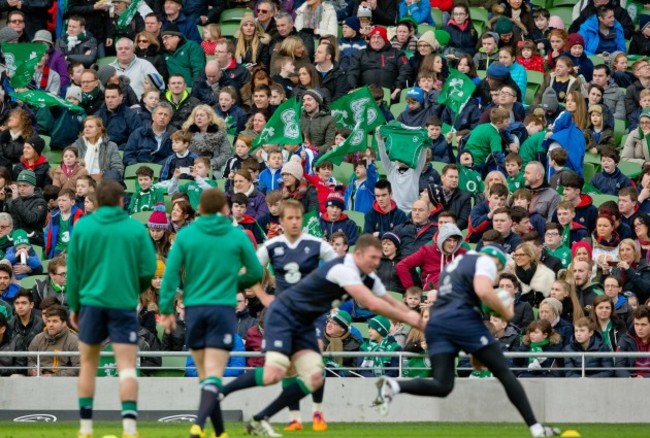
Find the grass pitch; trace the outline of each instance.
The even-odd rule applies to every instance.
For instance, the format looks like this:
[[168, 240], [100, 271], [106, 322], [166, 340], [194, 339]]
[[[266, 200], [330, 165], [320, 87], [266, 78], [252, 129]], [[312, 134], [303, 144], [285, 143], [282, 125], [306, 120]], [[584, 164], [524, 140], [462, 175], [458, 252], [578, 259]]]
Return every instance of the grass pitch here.
[[[305, 423], [305, 430], [298, 432], [285, 432], [284, 437], [306, 438], [310, 437], [331, 438], [355, 438], [359, 437], [378, 438], [459, 437], [466, 438], [474, 437], [481, 438], [521, 438], [530, 436], [526, 427], [520, 423], [491, 424], [483, 423], [389, 423], [377, 424], [355, 423], [330, 423], [327, 432], [311, 432], [311, 423]], [[0, 422], [0, 438], [76, 437], [78, 422], [36, 423], [22, 423]], [[638, 424], [579, 424], [575, 425], [561, 424], [555, 426], [565, 430], [570, 429], [577, 430], [583, 438], [608, 438], [616, 436], [628, 438], [648, 437], [648, 425]], [[189, 423], [167, 423], [141, 422], [139, 428], [141, 438], [184, 438], [188, 436]], [[102, 438], [106, 435], [121, 437], [121, 424], [117, 422], [96, 422], [94, 438]], [[247, 436], [242, 423], [230, 423], [226, 426], [230, 438]], [[277, 430], [282, 433], [281, 429], [284, 424], [275, 423]]]

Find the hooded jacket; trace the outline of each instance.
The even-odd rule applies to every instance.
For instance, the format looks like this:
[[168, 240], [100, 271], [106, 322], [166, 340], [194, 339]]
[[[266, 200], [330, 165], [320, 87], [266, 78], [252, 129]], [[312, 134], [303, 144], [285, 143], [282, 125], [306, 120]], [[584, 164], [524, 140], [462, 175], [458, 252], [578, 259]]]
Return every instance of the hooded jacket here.
[[[186, 307], [213, 305], [232, 307], [233, 313], [236, 306], [236, 291], [249, 287], [262, 280], [263, 270], [258, 260], [252, 244], [246, 234], [233, 225], [231, 218], [218, 214], [207, 214], [199, 217], [191, 224], [181, 229], [168, 256], [160, 294], [160, 314], [173, 314], [173, 303], [181, 278], [181, 271], [184, 270], [184, 303]], [[229, 262], [224, 264], [222, 258], [206, 257], [205, 248], [219, 248], [223, 254], [229, 254]], [[246, 266], [246, 273], [239, 275], [242, 266]]]
[[328, 213], [326, 212], [319, 217], [319, 223], [323, 232], [323, 239], [329, 240], [334, 232], [343, 231], [347, 237], [349, 246], [355, 245], [358, 238], [358, 228], [355, 222], [349, 218], [345, 213], [342, 213], [337, 221], [333, 221], [328, 217]]
[[371, 49], [370, 45], [364, 50], [359, 51], [352, 57], [348, 73], [348, 82], [351, 89], [354, 89], [364, 85], [375, 83], [385, 88], [392, 90], [397, 88], [404, 89], [407, 81], [411, 75], [411, 71], [405, 54], [400, 50], [394, 48], [387, 42], [382, 49], [378, 50]]
[[169, 75], [180, 74], [184, 77], [186, 84], [191, 85], [199, 78], [205, 67], [206, 61], [205, 53], [199, 44], [194, 41], [185, 39], [185, 37], [181, 37], [175, 52], [163, 51]]
[[159, 148], [155, 135], [152, 130], [151, 125], [147, 125], [138, 129], [131, 134], [124, 150], [124, 165], [129, 165], [139, 163], [154, 163], [163, 164], [167, 157], [174, 153], [171, 147], [171, 134], [177, 129], [169, 125], [163, 134]]
[[[616, 377], [631, 377], [640, 376], [647, 377], [650, 373], [647, 371], [637, 371], [633, 369], [641, 366], [646, 367], [650, 366], [650, 361], [646, 358], [641, 358], [625, 357], [615, 356], [615, 365], [616, 369], [615, 373]], [[650, 342], [644, 344], [637, 334], [636, 334], [633, 323], [626, 334], [622, 336], [618, 344], [617, 352], [650, 352]]]
[[[461, 247], [463, 236], [461, 231], [457, 226], [449, 224], [441, 227], [434, 236], [432, 245], [425, 245], [421, 247], [415, 252], [398, 263], [396, 267], [397, 273], [404, 288], [407, 289], [414, 285], [412, 277], [411, 271], [418, 267], [421, 269], [421, 283], [424, 290], [429, 290], [437, 288], [440, 274], [446, 265], [455, 259], [457, 255], [462, 255], [468, 251]], [[443, 250], [443, 245], [445, 241], [454, 236], [459, 239], [454, 251], [450, 254], [445, 254]]]
[[[54, 335], [50, 335], [47, 331], [38, 334], [29, 345], [29, 352], [51, 352], [62, 351], [79, 352], [79, 339], [77, 335], [71, 331], [68, 327], [64, 327], [62, 331]], [[80, 356], [41, 356], [40, 360], [41, 374], [50, 374], [62, 377], [67, 376], [76, 376], [79, 374]], [[28, 358], [28, 366], [33, 369], [37, 364], [37, 359], [34, 355]]]
[[405, 213], [397, 207], [395, 201], [391, 200], [389, 212], [385, 212], [381, 209], [377, 201], [373, 201], [371, 210], [365, 215], [365, 219], [363, 233], [371, 233], [378, 232], [380, 237], [386, 232], [387, 232], [392, 230], [398, 226], [407, 222], [407, 217]]
[[[611, 0], [607, 3], [614, 8], [614, 14], [616, 21], [620, 24], [624, 31], [625, 38], [630, 38], [635, 28], [635, 26], [626, 9], [622, 7], [619, 0]], [[577, 33], [581, 27], [582, 24], [588, 19], [592, 17], [596, 18], [598, 10], [593, 1], [589, 0], [588, 3], [580, 13], [579, 17], [570, 25], [568, 33]]]
[[[600, 43], [600, 36], [598, 15], [594, 14], [581, 24], [578, 33], [584, 38], [584, 53], [589, 56], [598, 54], [596, 53]], [[616, 50], [626, 52], [625, 32], [620, 22], [616, 21], [615, 20], [613, 28], [610, 29], [610, 32], [615, 32], [615, 36]], [[613, 52], [614, 50], [609, 51]]]
[[43, 235], [43, 231], [48, 211], [47, 204], [40, 189], [36, 188], [33, 195], [22, 197], [5, 201], [7, 212], [11, 214], [14, 224], [14, 229], [21, 229], [26, 230], [30, 238], [30, 243], [35, 244], [40, 246], [44, 246]]
[[618, 167], [616, 167], [613, 173], [606, 173], [604, 170], [597, 173], [593, 177], [590, 184], [597, 189], [603, 194], [618, 196], [619, 190], [625, 187], [633, 186], [630, 180], [626, 175], [624, 175]]
[[[56, 248], [58, 241], [61, 216], [60, 210], [51, 215], [50, 220], [46, 228], [46, 243], [45, 250], [46, 258], [50, 259], [54, 258]], [[68, 231], [71, 236], [73, 228], [76, 223], [83, 215], [83, 211], [76, 206], [73, 206], [68, 221]]]
[[[585, 377], [614, 377], [614, 372], [612, 369], [614, 365], [614, 361], [612, 357], [592, 357], [586, 356], [584, 365], [585, 367]], [[564, 348], [564, 352], [609, 352], [610, 350], [603, 341], [600, 333], [595, 331], [586, 349], [572, 337], [570, 344]], [[573, 370], [569, 369], [565, 371], [565, 377], [582, 377], [582, 373], [580, 369], [582, 366], [582, 359], [579, 355], [574, 357], [564, 357], [564, 368], [578, 368]]]
[[407, 257], [415, 252], [423, 246], [431, 242], [437, 230], [437, 223], [429, 222], [421, 226], [417, 226], [409, 219], [408, 221], [394, 229], [394, 231], [401, 239], [400, 251], [403, 256]]

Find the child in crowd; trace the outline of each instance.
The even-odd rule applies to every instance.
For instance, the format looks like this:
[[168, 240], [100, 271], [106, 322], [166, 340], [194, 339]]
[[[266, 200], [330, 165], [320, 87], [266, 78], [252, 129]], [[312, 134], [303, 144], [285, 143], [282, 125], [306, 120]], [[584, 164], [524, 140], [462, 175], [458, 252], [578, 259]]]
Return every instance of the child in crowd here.
[[[360, 346], [362, 351], [371, 352], [392, 352], [401, 350], [400, 345], [388, 334], [391, 327], [390, 320], [383, 316], [376, 316], [368, 322], [369, 327], [368, 334], [369, 340]], [[361, 369], [359, 372], [362, 376], [369, 377], [376, 377], [385, 376], [396, 377], [399, 372], [399, 360], [398, 356], [383, 356], [381, 357], [373, 356], [371, 357], [364, 357], [359, 365]]]
[[314, 175], [313, 165], [316, 160], [317, 156], [316, 152], [310, 147], [311, 142], [309, 138], [305, 134], [305, 142], [301, 145], [295, 144], [289, 145], [285, 145], [284, 148], [289, 154], [289, 159], [294, 155], [298, 156], [303, 164], [304, 174]]
[[42, 273], [42, 265], [38, 256], [31, 245], [26, 231], [21, 229], [14, 229], [11, 236], [13, 242], [13, 246], [9, 247], [6, 251], [4, 258], [11, 263], [14, 275], [16, 280], [20, 280], [30, 275], [34, 275]]
[[481, 46], [476, 54], [474, 55], [473, 60], [477, 70], [486, 70], [492, 62], [498, 61], [498, 34], [488, 31], [481, 36]]
[[[278, 57], [276, 61], [276, 66], [278, 73], [272, 76], [272, 80], [283, 89], [286, 95], [291, 95], [293, 92], [294, 84], [291, 79], [295, 74], [295, 67], [294, 60], [288, 56]], [[276, 106], [280, 104], [272, 104]], [[273, 96], [273, 89], [272, 91], [272, 98]]]
[[525, 186], [525, 182], [523, 172], [521, 172], [523, 161], [518, 153], [510, 152], [505, 159], [505, 170], [506, 168], [508, 186], [510, 191], [513, 192]]
[[79, 208], [75, 205], [75, 192], [70, 189], [62, 189], [59, 193], [57, 201], [58, 205], [58, 210], [52, 214], [45, 230], [46, 241], [45, 252], [47, 259], [52, 259], [66, 250], [71, 236], [73, 227], [81, 216], [83, 216], [83, 210]]
[[206, 56], [213, 56], [215, 51], [217, 42], [221, 37], [220, 28], [218, 24], [213, 23], [203, 26], [203, 32], [201, 46]]
[[405, 290], [403, 301], [411, 310], [418, 312], [421, 306], [422, 302], [423, 292], [422, 288], [416, 286], [412, 286]]
[[591, 182], [592, 186], [599, 190], [601, 193], [610, 195], [617, 196], [620, 189], [625, 187], [632, 186], [632, 184], [629, 178], [623, 174], [617, 166], [620, 161], [619, 153], [614, 148], [606, 147], [601, 154], [601, 163], [602, 171], [598, 172], [592, 179]]
[[304, 174], [305, 179], [313, 186], [316, 188], [320, 207], [320, 213], [326, 213], [326, 202], [328, 197], [335, 189], [337, 185], [337, 181], [332, 175], [334, 166], [332, 162], [326, 160], [318, 163], [315, 167], [315, 175]]
[[235, 171], [240, 169], [245, 161], [255, 159], [249, 155], [253, 138], [242, 134], [240, 134], [237, 138], [234, 145], [235, 155], [226, 162], [223, 173], [223, 177], [226, 179], [225, 186], [225, 192], [232, 192], [232, 180], [234, 179]]
[[[593, 321], [587, 317], [583, 317], [574, 322], [574, 336], [570, 344], [564, 348], [564, 352], [574, 352], [578, 353], [589, 352], [607, 352], [611, 351], [608, 346], [604, 342], [600, 333], [595, 331], [595, 326]], [[612, 356], [596, 357], [590, 357], [577, 356], [564, 358], [565, 377], [583, 377], [582, 370], [582, 360], [585, 359], [585, 377], [614, 377], [614, 362]]]
[[538, 211], [530, 211], [530, 204], [532, 200], [532, 192], [525, 188], [521, 188], [514, 191], [512, 195], [513, 202], [512, 206], [522, 207], [528, 213], [528, 217], [533, 230], [537, 232], [539, 236], [543, 236], [544, 234], [546, 224], [546, 220]]
[[377, 84], [373, 83], [368, 86], [371, 93], [375, 102], [384, 116], [387, 122], [389, 122], [395, 119], [394, 115], [391, 112], [387, 106], [384, 100], [384, 91], [382, 87]]
[[556, 172], [551, 176], [549, 184], [552, 189], [557, 190], [561, 184], [562, 179], [562, 175], [566, 173], [571, 172], [571, 170], [565, 167], [568, 160], [568, 156], [567, 151], [563, 148], [556, 148], [550, 151], [549, 157], [549, 161], [550, 167]]
[[431, 161], [449, 163], [455, 162], [451, 145], [447, 140], [445, 136], [442, 135], [442, 122], [439, 117], [432, 116], [427, 119], [425, 123], [429, 139], [431, 139]]
[[557, 59], [563, 54], [565, 45], [567, 44], [568, 34], [564, 29], [552, 29], [549, 35], [549, 42], [552, 49], [547, 51], [546, 59], [546, 65], [549, 70], [554, 70]]
[[243, 229], [251, 232], [255, 238], [256, 242], [259, 244], [264, 242], [265, 238], [264, 232], [257, 221], [251, 216], [245, 213], [248, 207], [248, 197], [242, 193], [234, 193], [231, 198], [231, 213], [233, 218], [237, 225]]
[[137, 180], [139, 188], [131, 197], [131, 200], [129, 206], [129, 213], [131, 214], [143, 211], [152, 211], [155, 204], [164, 202], [164, 193], [162, 189], [158, 188], [153, 185], [154, 179], [154, 171], [149, 167], [145, 165], [139, 167], [136, 171]]
[[544, 61], [543, 57], [539, 55], [536, 46], [534, 42], [530, 40], [526, 40], [521, 43], [518, 49], [518, 53], [517, 62], [518, 63], [525, 67], [526, 70], [537, 71], [545, 74]]
[[341, 231], [338, 231], [333, 233], [330, 237], [329, 242], [334, 249], [338, 257], [343, 257], [347, 254], [349, 247], [348, 239], [345, 233]]
[[365, 157], [355, 163], [354, 168], [354, 173], [346, 189], [344, 194], [346, 210], [363, 212], [365, 215], [371, 209], [374, 201], [374, 189], [379, 176], [374, 163], [371, 158]]
[[407, 92], [406, 97], [406, 103], [407, 105], [403, 112], [398, 115], [397, 120], [407, 126], [412, 127], [421, 127], [430, 116], [432, 115], [434, 107], [428, 108], [425, 103], [425, 91], [419, 87], [414, 87]]
[[279, 190], [274, 190], [268, 192], [265, 198], [269, 212], [257, 219], [258, 223], [265, 234], [267, 239], [270, 239], [282, 233], [279, 221], [279, 209], [282, 202], [282, 192]]
[[178, 180], [182, 174], [181, 168], [177, 167], [174, 171], [168, 190], [168, 195], [173, 195], [178, 192], [186, 193], [193, 209], [198, 210], [201, 195], [204, 190], [211, 188], [217, 187], [217, 182], [209, 177], [209, 173], [211, 164], [209, 157], [198, 157], [194, 159], [192, 168], [190, 166], [191, 176], [194, 180], [179, 187]]
[[573, 63], [575, 76], [582, 75], [587, 83], [591, 82], [593, 77], [593, 70], [594, 66], [593, 63], [584, 52], [584, 45], [585, 45], [583, 37], [577, 33], [573, 33], [568, 35], [566, 48], [569, 50], [565, 52], [564, 51], [563, 56], [567, 56]]
[[616, 148], [614, 133], [612, 127], [606, 125], [606, 119], [603, 113], [603, 107], [600, 103], [595, 105], [591, 105], [588, 110], [589, 118], [589, 122], [587, 128], [584, 132], [588, 150], [593, 154], [601, 154], [606, 147]]
[[275, 148], [268, 152], [266, 162], [266, 167], [259, 175], [259, 182], [258, 187], [259, 191], [265, 194], [270, 191], [279, 189], [282, 181], [281, 170], [283, 163], [283, 159], [282, 150]]
[[557, 211], [557, 218], [562, 230], [561, 235], [562, 245], [571, 248], [574, 243], [579, 242], [583, 240], [589, 238], [589, 232], [587, 228], [581, 224], [574, 221], [575, 217], [575, 207], [571, 201], [562, 201], [558, 204]]
[[76, 200], [75, 205], [80, 208], [84, 208], [85, 199], [90, 193], [94, 193], [96, 186], [96, 182], [93, 178], [88, 175], [81, 175], [77, 180], [75, 188]]
[[[180, 130], [175, 132], [171, 136], [173, 154], [166, 159], [161, 169], [160, 180], [165, 181], [173, 177], [193, 180], [191, 169], [195, 159], [199, 157], [189, 150], [190, 143], [192, 139], [192, 134], [188, 131]], [[176, 177], [176, 169], [181, 171]]]
[[323, 237], [327, 240], [334, 232], [339, 231], [344, 232], [348, 240], [349, 245], [355, 245], [359, 232], [356, 223], [349, 218], [343, 212], [345, 209], [345, 201], [343, 195], [338, 192], [332, 192], [328, 197], [326, 203], [326, 212], [319, 217], [319, 223], [323, 233]]
[[152, 212], [148, 219], [147, 226], [148, 231], [156, 252], [157, 257], [163, 260], [166, 260], [168, 254], [173, 240], [169, 218], [165, 212], [165, 206], [161, 203], [157, 203], [153, 208]]
[[525, 358], [515, 358], [513, 362], [516, 367], [527, 368], [527, 370], [518, 372], [518, 377], [560, 377], [560, 372], [554, 370], [556, 361], [556, 358], [545, 357], [543, 352], [560, 352], [562, 349], [562, 341], [561, 337], [552, 327], [550, 322], [544, 319], [539, 319], [530, 323], [522, 340], [520, 351], [538, 353], [538, 355]]
[[[98, 207], [97, 197], [96, 193], [92, 192], [93, 193], [90, 193], [85, 197], [83, 211], [84, 211], [84, 215], [87, 215], [95, 211]], [[75, 206], [77, 205], [76, 203]]]
[[245, 125], [248, 117], [247, 113], [237, 104], [238, 100], [238, 93], [233, 86], [226, 86], [219, 89], [218, 103], [214, 108], [216, 113], [225, 121], [228, 134], [237, 135], [245, 129]]
[[638, 128], [641, 114], [641, 112], [645, 110], [650, 109], [650, 89], [642, 89], [639, 94], [639, 107], [634, 110], [630, 115], [628, 121], [628, 132], [631, 132]]
[[288, 92], [278, 83], [270, 85], [271, 92], [270, 105], [277, 107], [287, 100], [287, 96]]
[[571, 262], [571, 252], [570, 248], [563, 244], [562, 234], [564, 230], [560, 224], [556, 223], [547, 223], [544, 236], [544, 247], [549, 255], [556, 257], [560, 260], [564, 269], [568, 268]]
[[55, 166], [50, 169], [50, 176], [52, 180], [52, 184], [63, 189], [71, 189], [74, 191], [76, 188], [76, 183], [78, 178], [83, 175], [88, 175], [87, 170], [83, 164], [78, 161], [78, 149], [74, 146], [68, 146], [63, 151], [62, 162], [59, 166]]
[[338, 41], [340, 53], [339, 61], [341, 68], [345, 71], [349, 65], [353, 56], [359, 51], [364, 49], [368, 46], [366, 40], [360, 36], [361, 26], [361, 20], [357, 17], [353, 16], [345, 19], [342, 26], [342, 36]]
[[382, 250], [382, 257], [379, 266], [376, 270], [376, 274], [380, 278], [386, 289], [390, 291], [404, 293], [404, 287], [402, 284], [396, 271], [396, 264], [400, 261], [399, 252], [399, 247], [401, 240], [397, 234], [390, 232], [386, 232], [381, 236]]
[[535, 28], [531, 30], [528, 36], [532, 39], [537, 49], [537, 51], [543, 54], [548, 52], [550, 49], [550, 44], [548, 40], [548, 36], [551, 30], [549, 26], [550, 12], [544, 8], [536, 8], [533, 14], [533, 20], [535, 24]]

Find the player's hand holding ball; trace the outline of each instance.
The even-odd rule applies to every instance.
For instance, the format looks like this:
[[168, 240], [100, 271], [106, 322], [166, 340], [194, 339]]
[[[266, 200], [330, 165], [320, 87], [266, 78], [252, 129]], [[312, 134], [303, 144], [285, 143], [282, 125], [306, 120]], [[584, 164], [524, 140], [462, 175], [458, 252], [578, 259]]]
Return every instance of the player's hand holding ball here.
[[507, 321], [511, 320], [514, 316], [514, 300], [511, 294], [507, 290], [500, 288], [496, 288], [494, 292], [505, 308], [507, 313], [501, 314], [490, 308], [484, 303], [482, 304], [483, 312], [489, 315], [494, 315], [499, 317]]

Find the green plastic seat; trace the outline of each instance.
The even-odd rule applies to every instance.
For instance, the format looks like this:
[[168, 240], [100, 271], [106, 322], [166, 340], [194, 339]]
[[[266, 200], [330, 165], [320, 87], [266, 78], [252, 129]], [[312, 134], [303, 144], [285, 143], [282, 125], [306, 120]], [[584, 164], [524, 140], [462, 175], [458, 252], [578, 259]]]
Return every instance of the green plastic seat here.
[[34, 285], [35, 285], [36, 281], [43, 280], [48, 278], [48, 275], [32, 275], [34, 276], [29, 276], [24, 278], [20, 280], [20, 287], [26, 289], [31, 290]]

